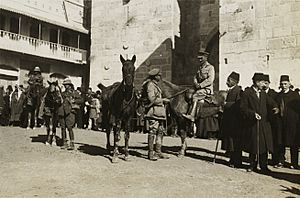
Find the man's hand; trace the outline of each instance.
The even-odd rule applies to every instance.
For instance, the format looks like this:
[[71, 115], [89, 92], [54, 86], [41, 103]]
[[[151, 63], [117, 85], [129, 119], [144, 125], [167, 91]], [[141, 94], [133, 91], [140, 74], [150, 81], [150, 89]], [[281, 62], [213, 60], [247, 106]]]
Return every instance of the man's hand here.
[[170, 101], [170, 99], [166, 98], [164, 98], [162, 99], [163, 103], [169, 103]]
[[278, 114], [280, 110], [278, 109], [280, 108], [274, 108], [272, 109], [273, 113], [274, 114]]
[[261, 120], [261, 116], [257, 113], [255, 113], [255, 117], [257, 120]]

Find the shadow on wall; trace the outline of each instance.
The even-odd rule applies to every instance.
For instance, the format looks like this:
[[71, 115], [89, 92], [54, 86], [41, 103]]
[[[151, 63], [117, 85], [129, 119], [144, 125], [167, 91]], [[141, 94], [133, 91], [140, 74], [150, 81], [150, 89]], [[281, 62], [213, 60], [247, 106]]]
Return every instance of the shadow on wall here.
[[172, 79], [172, 66], [171, 68], [172, 62], [172, 42], [170, 38], [167, 38], [147, 57], [145, 61], [138, 66], [137, 67], [135, 74], [135, 86], [139, 89], [140, 89], [143, 82], [148, 75], [148, 73], [151, 69], [155, 68], [159, 68], [162, 73], [162, 78], [166, 80], [171, 81]]

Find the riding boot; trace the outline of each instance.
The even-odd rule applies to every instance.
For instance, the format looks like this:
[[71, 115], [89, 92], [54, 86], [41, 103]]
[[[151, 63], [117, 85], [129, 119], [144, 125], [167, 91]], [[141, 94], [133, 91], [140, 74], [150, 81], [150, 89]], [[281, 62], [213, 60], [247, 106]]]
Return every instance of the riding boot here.
[[155, 157], [154, 154], [154, 135], [152, 134], [150, 134], [151, 132], [148, 134], [148, 150], [149, 148], [148, 153], [148, 159], [152, 161], [157, 161], [156, 155]]
[[156, 137], [156, 151], [155, 155], [160, 159], [169, 159], [169, 157], [168, 157], [163, 154], [162, 155], [161, 147], [162, 149], [163, 134], [160, 132], [159, 132]]
[[62, 138], [63, 146], [62, 144], [61, 149], [67, 149], [68, 145], [67, 146], [66, 133], [66, 129], [62, 129]]
[[192, 110], [187, 114], [183, 114], [183, 118], [184, 117], [192, 122], [196, 121], [195, 120], [195, 118], [197, 107], [197, 105], [198, 101], [193, 101], [192, 108]]
[[68, 150], [74, 150], [75, 149], [74, 142], [74, 133], [71, 127], [69, 130], [68, 128], [69, 132], [70, 140], [70, 144], [68, 148]]

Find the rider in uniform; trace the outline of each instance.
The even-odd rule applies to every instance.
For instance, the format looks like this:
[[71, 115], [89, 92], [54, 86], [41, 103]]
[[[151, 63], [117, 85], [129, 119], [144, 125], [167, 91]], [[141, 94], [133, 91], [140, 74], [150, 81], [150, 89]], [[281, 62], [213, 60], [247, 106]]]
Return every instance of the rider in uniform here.
[[202, 50], [200, 50], [197, 57], [199, 61], [200, 65], [199, 69], [194, 77], [194, 81], [193, 81], [195, 89], [195, 93], [193, 94], [192, 105], [191, 111], [187, 114], [183, 114], [184, 117], [193, 122], [195, 121], [195, 116], [197, 108], [198, 100], [201, 108], [201, 106], [202, 106], [206, 97], [213, 94], [213, 84], [215, 77], [215, 73], [214, 66], [213, 66], [207, 61], [209, 53]]

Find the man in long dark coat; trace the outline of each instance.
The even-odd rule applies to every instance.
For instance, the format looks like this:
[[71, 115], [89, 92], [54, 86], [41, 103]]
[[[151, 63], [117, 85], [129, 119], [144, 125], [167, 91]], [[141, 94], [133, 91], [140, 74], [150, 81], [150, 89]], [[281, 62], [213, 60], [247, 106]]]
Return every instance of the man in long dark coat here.
[[291, 89], [291, 84], [288, 75], [282, 75], [280, 79], [280, 85], [281, 91], [278, 97], [278, 101], [280, 109], [280, 115], [281, 125], [279, 133], [278, 143], [282, 148], [280, 154], [280, 158], [281, 160], [279, 166], [283, 165], [285, 153], [285, 147], [290, 147], [291, 161], [291, 169], [298, 169], [299, 167], [298, 163], [299, 155], [298, 149], [300, 144], [299, 125], [299, 115], [295, 108], [298, 101], [299, 103], [300, 98], [299, 94]]
[[239, 109], [242, 90], [240, 86], [238, 86], [239, 78], [239, 74], [235, 72], [232, 72], [227, 79], [227, 83], [226, 83], [229, 88], [228, 95], [227, 94], [224, 110], [221, 127], [222, 137], [222, 149], [227, 151], [230, 155], [229, 166], [232, 167], [240, 167], [242, 163], [241, 156], [242, 158], [241, 141], [241, 130], [240, 109]]
[[[272, 109], [268, 108], [268, 116], [271, 126], [273, 141], [273, 147], [272, 160], [272, 164], [274, 165], [278, 164], [280, 160], [279, 157], [280, 157], [279, 155], [281, 147], [278, 144], [278, 130], [279, 116], [278, 114], [274, 114], [272, 113]], [[270, 97], [275, 101], [277, 101], [278, 94], [275, 90], [270, 88], [270, 78], [268, 74], [264, 74], [264, 85], [263, 89], [267, 94]]]
[[271, 171], [267, 168], [267, 164], [268, 152], [273, 152], [273, 142], [271, 128], [270, 124], [268, 121], [268, 106], [270, 106], [274, 113], [278, 113], [278, 109], [276, 103], [262, 90], [264, 85], [263, 74], [261, 73], [255, 73], [252, 79], [254, 84], [250, 87], [246, 88], [241, 99], [241, 104], [240, 106], [243, 119], [243, 146], [245, 151], [249, 153], [250, 163], [250, 168], [246, 171], [251, 171], [257, 169], [257, 163], [258, 161], [262, 172], [266, 174]]

